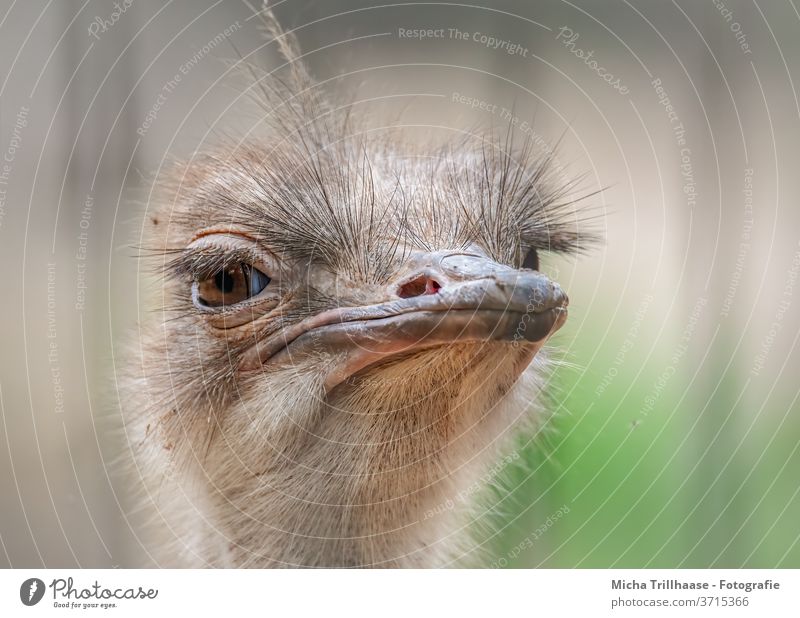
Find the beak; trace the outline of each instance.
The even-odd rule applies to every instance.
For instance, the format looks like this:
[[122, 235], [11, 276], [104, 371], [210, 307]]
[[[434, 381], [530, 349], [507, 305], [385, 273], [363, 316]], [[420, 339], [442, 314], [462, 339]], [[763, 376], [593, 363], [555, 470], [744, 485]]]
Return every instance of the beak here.
[[524, 269], [516, 270], [478, 255], [453, 252], [438, 252], [412, 255], [403, 274], [383, 291], [386, 300], [377, 304], [331, 309], [305, 319], [255, 347], [257, 365], [298, 363], [309, 356], [331, 358], [330, 368], [324, 382], [328, 391], [357, 372], [390, 357], [454, 343], [473, 342], [507, 342], [527, 356], [526, 366], [551, 334], [563, 325], [567, 316], [568, 298], [561, 288], [541, 272]]

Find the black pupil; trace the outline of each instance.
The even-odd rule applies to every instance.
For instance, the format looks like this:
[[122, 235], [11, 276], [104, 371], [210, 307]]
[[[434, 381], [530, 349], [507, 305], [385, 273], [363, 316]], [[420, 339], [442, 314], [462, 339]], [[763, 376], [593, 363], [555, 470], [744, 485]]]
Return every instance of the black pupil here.
[[233, 290], [234, 284], [234, 279], [227, 271], [223, 271], [216, 274], [215, 277], [215, 283], [218, 289], [224, 293], [229, 293]]
[[537, 251], [535, 249], [531, 249], [526, 255], [523, 262], [522, 267], [527, 269], [538, 270], [539, 268], [539, 260]]

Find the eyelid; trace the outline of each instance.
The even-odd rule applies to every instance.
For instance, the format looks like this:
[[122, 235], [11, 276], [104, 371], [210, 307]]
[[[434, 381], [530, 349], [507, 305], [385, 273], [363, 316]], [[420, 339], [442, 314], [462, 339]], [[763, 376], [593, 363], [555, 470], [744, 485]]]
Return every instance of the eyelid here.
[[203, 238], [209, 236], [225, 236], [240, 237], [255, 245], [257, 241], [249, 234], [240, 230], [222, 226], [212, 228], [208, 228], [200, 231], [192, 237], [189, 243], [191, 245]]
[[197, 238], [189, 244], [173, 262], [173, 269], [180, 273], [188, 275], [195, 279], [209, 277], [219, 271], [241, 262], [250, 264], [275, 280], [282, 269], [280, 260], [275, 255], [254, 241], [243, 235], [229, 233], [209, 233]]
[[213, 248], [222, 248], [230, 250], [241, 248], [263, 253], [269, 255], [274, 258], [275, 256], [262, 247], [257, 242], [247, 235], [228, 232], [215, 232], [201, 234], [192, 240], [187, 246], [188, 249], [192, 249], [208, 247]]

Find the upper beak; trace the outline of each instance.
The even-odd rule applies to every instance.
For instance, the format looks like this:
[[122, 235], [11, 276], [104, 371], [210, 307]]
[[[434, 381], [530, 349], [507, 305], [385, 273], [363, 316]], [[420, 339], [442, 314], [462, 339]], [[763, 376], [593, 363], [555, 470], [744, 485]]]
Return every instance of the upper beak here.
[[332, 357], [324, 383], [329, 390], [361, 369], [394, 355], [457, 342], [505, 341], [524, 348], [531, 359], [550, 335], [563, 325], [567, 316], [568, 298], [561, 288], [540, 272], [510, 268], [478, 255], [453, 252], [439, 252], [414, 255], [402, 275], [385, 289], [386, 301], [375, 304], [331, 309], [305, 319], [257, 346], [258, 362], [296, 361], [309, 355]]

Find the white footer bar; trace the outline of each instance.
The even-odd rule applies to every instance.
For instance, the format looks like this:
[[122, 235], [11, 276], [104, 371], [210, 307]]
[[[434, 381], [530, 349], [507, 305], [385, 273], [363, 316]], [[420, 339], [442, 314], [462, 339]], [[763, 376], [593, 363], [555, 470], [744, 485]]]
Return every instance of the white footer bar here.
[[277, 571], [231, 570], [39, 570], [0, 570], [0, 616], [173, 616], [198, 615], [237, 616], [256, 611], [259, 616], [297, 615], [398, 616], [551, 616], [564, 614], [585, 617], [608, 616], [800, 616], [800, 570], [448, 570], [412, 571], [288, 570]]

